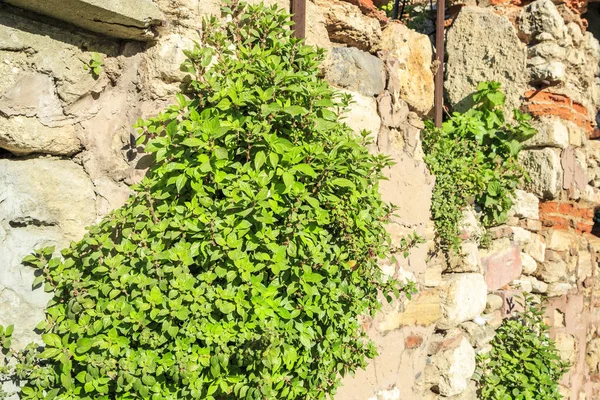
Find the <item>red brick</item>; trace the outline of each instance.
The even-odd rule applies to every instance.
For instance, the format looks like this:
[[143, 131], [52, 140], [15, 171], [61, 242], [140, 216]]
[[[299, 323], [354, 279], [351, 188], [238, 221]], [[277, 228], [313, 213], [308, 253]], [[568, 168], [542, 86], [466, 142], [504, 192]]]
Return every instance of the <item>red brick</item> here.
[[571, 204], [565, 203], [561, 203], [563, 204], [559, 204], [558, 209], [559, 213], [564, 214], [569, 214], [573, 212], [574, 212], [574, 208]]
[[406, 336], [404, 343], [406, 349], [414, 349], [420, 347], [423, 342], [423, 338], [421, 336], [417, 335], [411, 335], [407, 337]]
[[554, 213], [558, 211], [558, 206], [559, 206], [557, 202], [540, 202], [539, 205], [539, 212], [542, 213]]
[[584, 233], [591, 233], [594, 223], [584, 222], [578, 222], [576, 225], [576, 229], [581, 232]]
[[541, 218], [543, 226], [547, 227], [551, 227], [555, 229], [568, 229], [570, 224], [569, 220], [565, 218], [556, 216], [543, 216], [545, 217]]

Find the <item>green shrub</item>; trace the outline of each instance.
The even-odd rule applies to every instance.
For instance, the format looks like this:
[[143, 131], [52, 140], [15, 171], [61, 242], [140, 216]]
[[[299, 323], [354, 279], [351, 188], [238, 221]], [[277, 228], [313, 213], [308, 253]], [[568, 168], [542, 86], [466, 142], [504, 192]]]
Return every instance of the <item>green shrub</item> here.
[[532, 302], [531, 296], [525, 295], [525, 310], [511, 318], [505, 320], [498, 330], [492, 343], [492, 350], [487, 354], [478, 356], [479, 393], [482, 400], [559, 400], [563, 398], [559, 393], [559, 381], [568, 370], [569, 365], [561, 360], [553, 340], [548, 337], [548, 327], [543, 321], [544, 310]]
[[436, 182], [432, 198], [431, 212], [442, 249], [460, 252], [459, 226], [465, 207], [473, 205], [481, 211], [480, 215], [484, 226], [491, 226], [503, 223], [512, 204], [515, 190], [523, 180], [525, 173], [518, 161], [518, 155], [522, 147], [521, 143], [535, 135], [536, 131], [529, 124], [530, 116], [514, 110], [514, 123], [506, 122], [502, 109], [505, 102], [505, 96], [500, 90], [500, 84], [495, 82], [483, 82], [478, 87], [478, 91], [473, 95], [475, 106], [464, 114], [454, 113], [441, 129], [435, 129], [431, 122], [427, 123], [423, 135], [423, 148], [426, 155], [425, 160], [431, 173], [435, 175]]
[[[384, 168], [392, 164], [388, 157], [367, 152], [368, 131], [359, 138], [338, 117], [350, 98], [335, 92], [318, 77], [323, 54], [291, 36], [289, 16], [276, 9], [230, 2], [222, 9], [229, 22], [220, 25], [214, 17], [204, 21], [202, 46], [187, 52], [186, 70], [191, 74], [188, 96], [179, 95], [177, 104], [155, 118], [139, 122], [140, 140], [156, 161], [125, 206], [111, 213], [81, 240], [62, 252], [62, 258], [52, 258], [53, 248], [42, 249], [24, 261], [40, 271], [36, 283], [55, 293], [40, 328], [45, 346], [41, 354], [32, 346], [23, 353], [10, 352], [18, 358], [16, 369], [7, 368], [2, 371], [23, 384], [23, 399], [324, 399], [338, 387], [341, 376], [364, 366], [377, 353], [360, 326], [360, 316], [380, 308], [378, 297], [413, 293], [413, 285], [385, 279], [376, 262], [388, 257], [391, 249], [385, 225], [394, 209], [382, 201], [377, 189]], [[400, 250], [404, 250], [414, 241], [413, 237]]]

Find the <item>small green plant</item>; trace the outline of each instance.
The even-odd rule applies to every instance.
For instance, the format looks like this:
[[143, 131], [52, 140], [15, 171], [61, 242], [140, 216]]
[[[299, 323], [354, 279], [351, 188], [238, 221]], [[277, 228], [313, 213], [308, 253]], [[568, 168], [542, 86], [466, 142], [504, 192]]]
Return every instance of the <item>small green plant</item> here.
[[84, 68], [85, 70], [89, 70], [92, 75], [94, 79], [98, 79], [102, 71], [102, 69], [103, 65], [104, 65], [100, 55], [99, 54], [94, 52], [95, 53], [91, 53], [91, 58], [88, 62], [84, 62]]
[[558, 390], [560, 378], [568, 371], [569, 365], [561, 360], [553, 340], [548, 337], [548, 327], [543, 320], [544, 310], [533, 302], [533, 298], [525, 293], [522, 300], [523, 311], [504, 321], [497, 331], [489, 353], [478, 356], [479, 395], [482, 400], [558, 400], [563, 399]]
[[522, 147], [521, 143], [535, 135], [536, 131], [529, 124], [530, 116], [514, 110], [514, 122], [506, 122], [502, 109], [505, 102], [505, 96], [500, 90], [500, 84], [496, 82], [484, 82], [478, 85], [478, 91], [473, 95], [474, 107], [464, 114], [454, 113], [450, 119], [444, 123], [442, 129], [436, 129], [431, 122], [427, 123], [423, 135], [423, 148], [426, 155], [425, 160], [430, 170], [437, 178], [432, 199], [431, 213], [435, 224], [440, 246], [443, 250], [459, 252], [461, 243], [459, 228], [465, 206], [474, 205], [480, 212], [480, 216], [484, 226], [491, 226], [503, 223], [512, 204], [515, 190], [525, 177], [525, 173], [518, 161], [518, 155]]
[[[17, 353], [5, 375], [22, 386], [21, 399], [110, 399], [203, 400], [324, 399], [336, 391], [342, 376], [364, 366], [377, 350], [361, 328], [360, 316], [380, 309], [380, 297], [410, 296], [415, 286], [384, 277], [377, 261], [390, 258], [391, 244], [385, 226], [395, 209], [381, 200], [378, 185], [391, 158], [368, 153], [368, 131], [358, 136], [339, 118], [350, 98], [334, 91], [319, 76], [324, 53], [291, 36], [289, 15], [277, 9], [228, 0], [222, 10], [227, 22], [221, 25], [214, 17], [203, 21], [201, 45], [188, 52], [184, 67], [191, 75], [187, 96], [177, 95], [177, 104], [148, 121], [139, 121], [140, 142], [156, 161], [127, 204], [112, 213], [56, 258], [52, 248], [41, 249], [23, 261], [37, 270], [36, 284], [55, 294], [39, 327], [44, 344], [41, 353], [34, 346]], [[421, 239], [414, 235], [399, 244], [398, 251], [405, 252]]]

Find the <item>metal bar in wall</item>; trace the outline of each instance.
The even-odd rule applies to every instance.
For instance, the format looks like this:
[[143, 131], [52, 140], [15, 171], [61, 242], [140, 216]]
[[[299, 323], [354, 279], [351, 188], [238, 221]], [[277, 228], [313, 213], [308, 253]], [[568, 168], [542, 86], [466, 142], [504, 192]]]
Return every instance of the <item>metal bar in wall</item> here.
[[443, 107], [444, 71], [444, 52], [445, 54], [444, 46], [445, 0], [437, 0], [436, 36], [436, 49], [437, 71], [435, 77], [435, 95], [434, 99], [435, 115], [435, 123], [436, 127], [441, 127], [443, 118]]
[[294, 23], [293, 29], [294, 31], [294, 36], [298, 38], [306, 38], [306, 0], [291, 0], [291, 7], [292, 19]]

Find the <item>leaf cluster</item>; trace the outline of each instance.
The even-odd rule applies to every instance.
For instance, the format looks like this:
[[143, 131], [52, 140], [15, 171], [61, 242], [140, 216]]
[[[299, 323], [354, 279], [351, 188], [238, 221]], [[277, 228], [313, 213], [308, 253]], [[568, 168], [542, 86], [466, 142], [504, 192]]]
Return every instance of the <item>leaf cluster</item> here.
[[[275, 8], [230, 1], [222, 8], [226, 24], [209, 17], [203, 23], [202, 44], [187, 52], [188, 92], [159, 116], [138, 123], [140, 140], [156, 161], [129, 201], [90, 230], [83, 239], [53, 258], [54, 248], [43, 249], [25, 259], [39, 274], [36, 284], [55, 294], [40, 325], [44, 346], [35, 368], [29, 370], [21, 395], [25, 399], [207, 399], [324, 399], [335, 391], [342, 376], [364, 366], [377, 352], [360, 325], [360, 316], [380, 309], [380, 296], [410, 296], [414, 286], [383, 277], [377, 261], [388, 257], [391, 249], [385, 225], [395, 209], [381, 200], [377, 185], [391, 159], [367, 152], [368, 132], [359, 137], [339, 118], [349, 99], [337, 93], [319, 78], [319, 65], [324, 53], [291, 36], [289, 15]], [[420, 240], [412, 236], [399, 245], [402, 253]], [[17, 362], [17, 368], [27, 368], [30, 364]]]
[[558, 390], [561, 377], [568, 371], [569, 364], [561, 360], [554, 341], [549, 338], [548, 332], [549, 328], [543, 321], [544, 310], [534, 303], [530, 295], [524, 294], [523, 301], [524, 311], [504, 321], [497, 331], [489, 353], [478, 356], [479, 393], [481, 400], [558, 400], [563, 399]]
[[478, 91], [473, 95], [474, 107], [464, 113], [453, 113], [451, 118], [443, 124], [442, 129], [436, 129], [431, 122], [427, 122], [423, 135], [423, 148], [426, 155], [425, 160], [431, 173], [436, 176], [436, 184], [433, 193], [431, 211], [440, 243], [442, 249], [459, 252], [461, 245], [459, 227], [465, 207], [472, 205], [480, 212], [480, 217], [484, 226], [494, 226], [504, 222], [513, 203], [514, 192], [526, 175], [518, 160], [518, 155], [522, 147], [522, 143], [537, 133], [529, 124], [530, 116], [514, 110], [514, 122], [506, 121], [502, 108], [505, 102], [505, 96], [500, 90], [500, 84], [496, 82], [484, 82], [479, 84]]
[[95, 52], [91, 54], [91, 59], [84, 63], [84, 70], [89, 71], [92, 75], [94, 79], [98, 79], [102, 71], [104, 64], [99, 54]]

